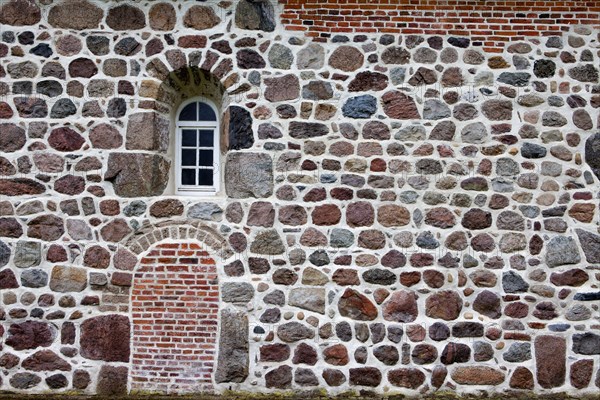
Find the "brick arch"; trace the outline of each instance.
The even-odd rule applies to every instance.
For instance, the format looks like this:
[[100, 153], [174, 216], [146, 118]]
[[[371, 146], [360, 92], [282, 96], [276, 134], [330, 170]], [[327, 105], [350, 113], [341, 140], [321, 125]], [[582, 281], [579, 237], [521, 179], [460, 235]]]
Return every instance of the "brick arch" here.
[[130, 300], [132, 333], [130, 387], [131, 391], [149, 391], [167, 393], [192, 393], [213, 391], [218, 337], [219, 287], [218, 271], [219, 265], [233, 254], [224, 238], [210, 227], [194, 221], [169, 221], [157, 224], [148, 224], [125, 241], [123, 245], [138, 256], [138, 262], [134, 272]]

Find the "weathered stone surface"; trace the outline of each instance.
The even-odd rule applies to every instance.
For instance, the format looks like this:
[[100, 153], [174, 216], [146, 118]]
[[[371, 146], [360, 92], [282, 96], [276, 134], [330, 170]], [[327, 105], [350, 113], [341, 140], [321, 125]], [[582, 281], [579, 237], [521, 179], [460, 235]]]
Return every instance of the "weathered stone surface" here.
[[266, 87], [264, 95], [267, 100], [271, 102], [278, 102], [298, 99], [300, 89], [298, 77], [293, 74], [289, 74], [278, 77], [268, 78], [264, 80]]
[[87, 274], [86, 270], [82, 268], [63, 266], [54, 266], [52, 270], [50, 282], [50, 289], [57, 292], [80, 292], [86, 288], [87, 284]]
[[403, 290], [393, 293], [383, 305], [382, 312], [385, 320], [405, 323], [414, 321], [418, 315], [417, 299], [415, 293]]
[[374, 72], [364, 71], [358, 73], [354, 79], [349, 83], [348, 90], [351, 92], [362, 92], [371, 90], [376, 91], [384, 90], [388, 85], [388, 79], [386, 75], [380, 73]]
[[109, 9], [106, 19], [107, 25], [111, 28], [118, 31], [126, 31], [142, 29], [146, 26], [145, 16], [144, 12], [135, 6], [125, 4]]
[[[113, 125], [103, 123], [96, 126], [90, 131], [89, 136], [90, 140], [94, 148], [101, 149], [113, 149], [121, 147], [123, 143], [123, 139], [120, 133]], [[132, 118], [133, 116], [129, 117]]]
[[65, 232], [63, 220], [57, 216], [51, 215], [42, 215], [35, 218], [28, 223], [28, 229], [27, 233], [29, 237], [40, 239], [46, 241], [54, 241], [59, 239]]
[[375, 387], [379, 385], [382, 379], [382, 375], [379, 369], [372, 367], [363, 367], [359, 368], [350, 368], [350, 384], [360, 386]]
[[370, 321], [375, 319], [378, 314], [377, 309], [373, 303], [367, 297], [355, 290], [347, 288], [338, 302], [338, 309], [341, 315], [355, 320], [364, 321]]
[[217, 383], [228, 382], [242, 382], [247, 378], [249, 371], [249, 328], [248, 319], [244, 312], [232, 309], [225, 309], [220, 312], [221, 322], [221, 332], [219, 344], [219, 356], [217, 362], [217, 367], [215, 373], [215, 380]]
[[26, 372], [15, 373], [9, 380], [11, 386], [17, 389], [25, 390], [33, 388], [37, 386], [41, 382], [41, 378], [34, 374]]
[[387, 64], [407, 64], [410, 60], [411, 56], [409, 51], [401, 47], [393, 46], [387, 48], [382, 52], [381, 57], [382, 61]]
[[39, 321], [27, 321], [25, 322], [12, 324], [8, 330], [8, 336], [5, 341], [6, 346], [11, 346], [14, 350], [21, 351], [19, 350], [34, 349], [40, 347], [47, 347], [51, 345], [56, 336], [56, 329], [47, 323]]
[[24, 359], [21, 365], [24, 369], [35, 371], [53, 371], [57, 370], [64, 371], [70, 371], [71, 367], [69, 363], [50, 350], [41, 350]]
[[80, 30], [97, 28], [102, 19], [104, 13], [100, 8], [84, 0], [69, 0], [56, 5], [51, 8], [48, 17], [48, 22], [53, 26], [58, 28]]
[[39, 8], [34, 1], [28, 0], [12, 0], [2, 4], [0, 8], [0, 24], [15, 26], [25, 26], [37, 24], [41, 18], [41, 13]]
[[258, 198], [271, 196], [273, 189], [273, 163], [271, 158], [268, 154], [252, 153], [228, 153], [225, 169], [225, 186], [227, 195], [236, 198], [243, 198], [254, 197]]
[[421, 371], [415, 368], [402, 368], [389, 371], [387, 376], [389, 381], [393, 386], [406, 388], [415, 390], [422, 385], [425, 381], [425, 374]]
[[259, 254], [272, 255], [282, 254], [285, 250], [284, 244], [276, 230], [269, 230], [258, 233], [256, 237], [252, 243], [250, 249], [251, 252]]
[[235, 11], [235, 23], [238, 28], [250, 30], [262, 30], [260, 31], [270, 32], [274, 31], [276, 24], [273, 5], [269, 1], [265, 0], [254, 1], [248, 0], [239, 1]]
[[452, 379], [459, 384], [470, 385], [490, 385], [494, 386], [503, 383], [505, 379], [504, 373], [491, 367], [485, 366], [471, 366], [467, 367], [458, 367], [453, 370], [451, 374]]
[[331, 55], [329, 59], [329, 65], [334, 68], [339, 69], [346, 72], [350, 72], [354, 71], [358, 69], [363, 65], [364, 61], [364, 56], [362, 52], [358, 49], [354, 47], [350, 46], [343, 45], [336, 48]]
[[595, 234], [582, 229], [576, 229], [576, 232], [587, 262], [595, 264], [600, 263], [600, 235]]
[[458, 318], [463, 305], [463, 302], [460, 296], [456, 292], [449, 290], [443, 290], [445, 291], [440, 291], [429, 296], [426, 300], [426, 315], [431, 318], [442, 319], [449, 321]]
[[26, 139], [25, 130], [17, 125], [8, 123], [2, 123], [0, 126], [0, 151], [8, 153], [11, 153], [21, 149], [25, 145]]
[[112, 182], [116, 194], [123, 197], [139, 197], [156, 196], [162, 194], [167, 185], [170, 163], [161, 156], [148, 154], [136, 153], [110, 153], [108, 161], [108, 169], [105, 174], [104, 179]]
[[103, 365], [100, 369], [97, 380], [96, 390], [96, 394], [100, 396], [117, 397], [123, 396], [127, 394], [128, 368], [124, 366], [117, 366]]
[[296, 61], [298, 69], [319, 69], [323, 67], [324, 63], [324, 58], [325, 52], [324, 48], [320, 45], [316, 43], [311, 43], [297, 53], [297, 61]]
[[396, 119], [420, 119], [420, 115], [413, 98], [399, 91], [389, 91], [382, 96], [384, 112], [388, 117]]
[[590, 332], [585, 333], [573, 335], [573, 345], [572, 349], [575, 353], [585, 355], [600, 355], [600, 335]]
[[277, 335], [283, 342], [289, 343], [299, 341], [305, 339], [309, 339], [314, 338], [315, 334], [314, 330], [301, 323], [297, 322], [289, 322], [281, 325], [277, 328]]
[[81, 324], [80, 351], [82, 356], [88, 359], [95, 360], [128, 362], [130, 353], [130, 322], [127, 316], [112, 314], [89, 318]]
[[566, 343], [565, 339], [557, 336], [547, 335], [541, 335], [536, 337], [534, 342], [535, 350], [535, 357], [537, 376], [537, 380], [540, 386], [546, 389], [562, 386], [565, 382], [566, 370]]
[[322, 314], [325, 314], [325, 289], [317, 288], [295, 288], [290, 291], [288, 302], [289, 305], [297, 307]]
[[48, 139], [50, 146], [56, 150], [63, 152], [70, 152], [78, 150], [81, 148], [85, 141], [82, 136], [72, 129], [66, 127], [61, 128], [57, 128], [52, 131]]
[[345, 116], [350, 118], [363, 119], [371, 117], [377, 110], [377, 102], [376, 98], [370, 95], [362, 95], [348, 99], [342, 108], [342, 111]]
[[172, 30], [175, 26], [177, 20], [177, 16], [176, 12], [174, 8], [171, 4], [167, 3], [159, 3], [152, 6], [149, 11], [149, 24], [152, 29], [162, 31], [168, 31]]
[[292, 379], [292, 368], [286, 365], [274, 369], [270, 371], [265, 374], [265, 382], [267, 388], [288, 389], [291, 387]]
[[485, 290], [478, 294], [473, 303], [473, 309], [481, 314], [493, 319], [497, 319], [502, 315], [501, 302], [501, 298], [491, 291]]
[[164, 151], [167, 149], [169, 140], [169, 121], [155, 112], [149, 113], [136, 113], [129, 116], [126, 135], [126, 149], [131, 150]]
[[574, 238], [565, 236], [555, 236], [548, 242], [546, 256], [546, 264], [551, 267], [555, 267], [559, 266], [579, 263], [581, 259], [577, 244]]

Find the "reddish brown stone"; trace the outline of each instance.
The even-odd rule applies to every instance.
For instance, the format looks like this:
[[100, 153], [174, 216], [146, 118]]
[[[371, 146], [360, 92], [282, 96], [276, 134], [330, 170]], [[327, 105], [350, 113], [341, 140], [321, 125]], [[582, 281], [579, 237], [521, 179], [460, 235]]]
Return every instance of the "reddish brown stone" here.
[[322, 374], [323, 378], [329, 386], [335, 387], [340, 386], [344, 383], [346, 382], [346, 378], [344, 374], [340, 371], [335, 369], [325, 369]]
[[132, 232], [132, 230], [124, 219], [116, 219], [103, 227], [100, 232], [103, 239], [107, 241], [116, 243], [122, 240]]
[[514, 318], [524, 318], [528, 315], [529, 311], [529, 307], [527, 304], [520, 302], [514, 302], [507, 305], [504, 310], [504, 314], [509, 317]]
[[453, 227], [456, 223], [455, 215], [449, 210], [443, 207], [437, 207], [431, 209], [426, 212], [425, 221], [426, 224], [440, 228], [445, 229]]
[[491, 213], [483, 210], [474, 208], [465, 213], [462, 220], [462, 226], [467, 229], [476, 230], [485, 229], [491, 227], [492, 223], [492, 217]]
[[281, 362], [285, 361], [290, 358], [291, 351], [289, 345], [280, 343], [270, 344], [261, 346], [259, 350], [260, 352], [260, 362]]
[[150, 208], [150, 213], [153, 217], [160, 218], [165, 218], [182, 215], [183, 213], [183, 205], [180, 200], [174, 199], [166, 199], [164, 200], [160, 200], [154, 203]]
[[333, 281], [337, 284], [341, 286], [354, 285], [359, 285], [360, 281], [356, 270], [341, 268], [343, 269], [337, 269], [334, 273], [332, 277]]
[[568, 212], [569, 216], [581, 222], [586, 223], [590, 223], [594, 219], [595, 211], [597, 207], [595, 204], [581, 203], [576, 203], [570, 208]]
[[85, 178], [80, 176], [70, 175], [66, 175], [55, 181], [54, 186], [55, 191], [62, 194], [73, 195], [81, 194], [85, 189]]
[[565, 382], [566, 370], [566, 342], [564, 338], [550, 335], [541, 335], [536, 337], [534, 344], [535, 346], [535, 355], [537, 378], [539, 385], [546, 389], [562, 386]]
[[249, 226], [253, 226], [272, 227], [274, 223], [275, 217], [275, 210], [270, 202], [266, 202], [259, 201], [253, 203], [250, 207], [248, 214], [247, 223]]
[[459, 294], [450, 290], [443, 290], [435, 293], [429, 296], [426, 301], [426, 315], [431, 318], [441, 319], [449, 321], [458, 318], [462, 309], [463, 302]]
[[451, 374], [452, 379], [459, 384], [470, 385], [490, 385], [494, 386], [499, 385], [504, 382], [505, 378], [504, 373], [491, 367], [483, 366], [468, 366], [466, 367], [458, 367], [453, 370]]
[[145, 15], [142, 10], [134, 6], [126, 4], [123, 4], [110, 9], [106, 18], [107, 25], [114, 30], [121, 31], [128, 31], [141, 29], [146, 26]]
[[396, 119], [420, 119], [420, 115], [415, 104], [414, 99], [399, 91], [389, 91], [382, 96], [384, 111], [388, 117]]
[[427, 270], [423, 272], [423, 280], [429, 287], [434, 288], [439, 288], [443, 286], [445, 282], [445, 275], [439, 271], [433, 270]]
[[57, 241], [64, 233], [64, 224], [62, 219], [53, 215], [42, 215], [31, 220], [28, 224], [28, 236], [46, 241]]
[[417, 318], [418, 314], [417, 297], [412, 291], [401, 290], [393, 293], [386, 303], [385, 302], [382, 308], [383, 316], [385, 320], [399, 322], [412, 322]]
[[346, 220], [349, 226], [354, 227], [369, 226], [373, 224], [374, 220], [374, 210], [372, 206], [369, 202], [363, 201], [348, 204], [346, 211]]
[[122, 136], [116, 128], [112, 125], [103, 123], [94, 127], [90, 132], [89, 137], [92, 144], [94, 148], [101, 149], [113, 149], [121, 147], [123, 143], [123, 139]]
[[425, 381], [425, 374], [421, 371], [415, 368], [400, 368], [388, 372], [388, 381], [394, 386], [407, 388], [415, 390], [422, 385]]
[[514, 389], [532, 390], [534, 387], [534, 381], [532, 372], [528, 368], [519, 366], [515, 370], [512, 375], [509, 382], [509, 386]]
[[419, 365], [430, 364], [436, 361], [438, 354], [436, 347], [432, 345], [428, 344], [417, 344], [413, 349], [411, 353], [412, 360], [414, 363]]
[[304, 207], [299, 205], [292, 205], [288, 206], [284, 206], [279, 209], [278, 219], [283, 225], [297, 226], [306, 224], [307, 220], [307, 215], [306, 211]]
[[85, 253], [84, 260], [84, 265], [91, 268], [104, 269], [108, 268], [110, 264], [110, 253], [104, 248], [98, 245], [94, 245], [87, 249]]
[[335, 225], [339, 223], [341, 219], [341, 212], [337, 206], [332, 204], [328, 204], [315, 207], [311, 215], [313, 223], [316, 225], [322, 225], [326, 226]]
[[417, 271], [412, 271], [414, 272], [405, 272], [401, 273], [400, 278], [400, 283], [405, 286], [408, 287], [412, 286], [420, 282], [421, 278], [421, 273]]
[[331, 55], [329, 59], [329, 65], [334, 68], [347, 72], [355, 71], [363, 65], [364, 60], [364, 56], [362, 52], [357, 48], [350, 46], [344, 45], [336, 48], [336, 49]]
[[22, 323], [12, 324], [8, 330], [9, 335], [5, 342], [5, 344], [12, 347], [16, 350], [34, 349], [38, 347], [47, 347], [52, 344], [56, 335], [56, 330], [50, 325], [44, 322], [34, 321], [27, 321]]
[[346, 290], [338, 302], [338, 308], [340, 315], [357, 320], [364, 321], [370, 321], [376, 319], [378, 314], [376, 306], [365, 296], [353, 289], [346, 289]]
[[371, 229], [363, 231], [359, 234], [358, 241], [358, 245], [361, 247], [373, 250], [381, 249], [385, 247], [386, 240], [384, 233], [378, 230]]
[[105, 315], [87, 319], [81, 326], [81, 335], [80, 339], [81, 355], [85, 358], [93, 360], [97, 360], [121, 362], [129, 362], [129, 357], [130, 351], [129, 347], [130, 327], [129, 317], [121, 315]]
[[591, 359], [586, 359], [584, 360], [579, 360], [571, 365], [570, 374], [570, 381], [572, 386], [578, 389], [583, 389], [589, 386], [592, 378], [594, 367], [594, 361]]
[[0, 270], [0, 289], [14, 289], [19, 287], [19, 283], [18, 283], [14, 273], [12, 270], [8, 269], [2, 269], [4, 270]]
[[20, 150], [25, 145], [26, 141], [26, 135], [24, 129], [14, 124], [6, 123], [2, 123], [0, 126], [0, 151], [10, 153]]
[[329, 347], [323, 350], [323, 355], [325, 362], [332, 365], [341, 366], [348, 364], [349, 360], [347, 348], [343, 344], [338, 344]]
[[49, 145], [56, 150], [63, 152], [70, 152], [75, 151], [80, 149], [85, 141], [81, 135], [80, 135], [72, 129], [67, 127], [61, 127], [53, 130], [50, 134], [48, 140]]
[[395, 205], [384, 205], [379, 207], [377, 211], [377, 219], [380, 224], [386, 227], [404, 226], [410, 224], [410, 212], [404, 207], [399, 206]]
[[296, 348], [292, 362], [294, 364], [302, 364], [315, 365], [317, 361], [318, 357], [316, 350], [311, 346], [305, 343], [300, 343]]
[[560, 273], [556, 272], [551, 274], [550, 280], [554, 285], [559, 286], [573, 286], [577, 287], [582, 285], [589, 280], [589, 276], [584, 270], [577, 268]]
[[85, 58], [78, 58], [70, 62], [68, 69], [69, 75], [73, 78], [90, 78], [98, 73], [98, 68], [96, 64], [92, 60]]
[[24, 369], [35, 371], [53, 371], [55, 370], [68, 371], [72, 370], [70, 364], [58, 356], [57, 354], [50, 350], [41, 350], [26, 358], [21, 365]]
[[150, 8], [149, 15], [149, 22], [150, 26], [153, 30], [164, 31], [168, 31], [173, 29], [177, 20], [177, 16], [174, 7], [170, 3], [161, 3], [155, 4]]
[[0, 8], [0, 24], [4, 25], [21, 26], [36, 25], [41, 19], [41, 15], [40, 8], [36, 5], [35, 1], [29, 0], [12, 0], [2, 4]]
[[215, 26], [221, 22], [220, 18], [216, 15], [211, 7], [206, 6], [194, 5], [185, 14], [183, 22], [186, 27], [195, 29], [196, 30], [203, 30], [211, 28]]
[[381, 383], [382, 375], [379, 369], [374, 367], [364, 367], [360, 368], [350, 368], [350, 383], [353, 385], [372, 387], [376, 387]]
[[103, 365], [101, 368], [97, 378], [96, 395], [101, 396], [105, 396], [109, 398], [116, 398], [121, 397], [127, 394], [128, 368], [124, 366], [122, 367]]

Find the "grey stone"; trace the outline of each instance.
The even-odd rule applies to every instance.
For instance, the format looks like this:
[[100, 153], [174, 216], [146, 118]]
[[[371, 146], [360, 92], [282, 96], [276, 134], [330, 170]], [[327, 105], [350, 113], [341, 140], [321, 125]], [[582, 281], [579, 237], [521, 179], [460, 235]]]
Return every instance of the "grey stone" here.
[[547, 265], [553, 268], [554, 267], [579, 263], [581, 259], [577, 244], [574, 238], [565, 236], [556, 236], [551, 239], [546, 247], [547, 249], [545, 260]]
[[338, 248], [347, 248], [351, 246], [354, 242], [355, 235], [349, 230], [341, 228], [333, 228], [330, 234], [330, 246]]
[[565, 313], [565, 318], [569, 321], [582, 321], [587, 320], [592, 317], [592, 312], [589, 308], [582, 304], [577, 304], [569, 308]]
[[1, 268], [7, 265], [10, 259], [11, 254], [11, 250], [10, 247], [0, 240], [0, 268]]
[[589, 332], [585, 332], [587, 333], [573, 335], [573, 351], [578, 354], [589, 355], [600, 355], [600, 335]]
[[310, 328], [303, 324], [298, 322], [290, 322], [280, 325], [277, 329], [277, 336], [284, 342], [289, 343], [298, 341], [306, 339], [310, 339], [314, 338], [315, 334], [314, 329]]
[[240, 0], [235, 11], [235, 23], [238, 28], [249, 30], [259, 30], [267, 32], [274, 32], [276, 25], [274, 12], [274, 8], [271, 2], [267, 0]]
[[363, 95], [349, 98], [342, 108], [343, 114], [345, 117], [361, 119], [370, 118], [377, 110], [377, 102], [376, 98], [370, 95]]
[[223, 209], [215, 203], [202, 202], [192, 205], [189, 209], [187, 214], [189, 218], [198, 219], [209, 221], [222, 221]]
[[218, 383], [231, 382], [241, 383], [247, 379], [249, 372], [249, 327], [248, 318], [245, 312], [232, 309], [223, 309], [220, 313], [220, 318], [219, 353], [215, 375], [215, 380]]
[[146, 203], [140, 200], [136, 200], [128, 204], [123, 210], [123, 212], [126, 216], [130, 217], [135, 216], [140, 216], [144, 214], [147, 208], [147, 207]]
[[407, 64], [410, 60], [411, 56], [409, 51], [401, 47], [396, 46], [392, 46], [387, 48], [382, 52], [381, 57], [382, 61], [386, 64]]
[[272, 68], [283, 69], [290, 69], [294, 59], [292, 51], [290, 49], [283, 45], [276, 43], [271, 48], [268, 54], [268, 59]]
[[527, 142], [522, 145], [521, 149], [521, 153], [524, 158], [536, 159], [546, 157], [547, 151], [545, 147], [534, 143]]
[[542, 122], [543, 126], [560, 127], [566, 125], [568, 122], [566, 118], [560, 113], [556, 111], [545, 111], [542, 116]]
[[423, 108], [423, 118], [430, 120], [436, 120], [445, 118], [450, 117], [451, 113], [450, 108], [446, 104], [439, 100], [425, 100]]
[[244, 303], [248, 302], [252, 300], [254, 296], [254, 290], [253, 286], [249, 283], [225, 282], [222, 286], [221, 293], [221, 297], [224, 302], [235, 303]]
[[529, 286], [523, 279], [519, 274], [513, 271], [508, 271], [503, 273], [502, 280], [502, 285], [504, 292], [509, 293], [514, 293], [525, 292], [528, 290]]
[[319, 69], [323, 67], [324, 63], [325, 52], [324, 48], [320, 45], [316, 43], [311, 43], [306, 47], [299, 51], [297, 55], [297, 62], [296, 62], [298, 69]]
[[599, 78], [598, 70], [591, 64], [585, 64], [583, 65], [577, 66], [573, 68], [568, 71], [568, 75], [572, 78], [577, 80], [581, 82], [586, 82], [597, 83]]
[[405, 78], [406, 74], [406, 68], [402, 67], [395, 67], [390, 69], [390, 73], [389, 73], [392, 84], [397, 86], [403, 83], [404, 83]]
[[26, 268], [36, 266], [40, 264], [41, 260], [41, 243], [37, 242], [27, 241], [19, 241], [16, 245], [15, 253], [14, 258], [14, 265], [20, 268]]
[[420, 125], [413, 124], [405, 127], [401, 129], [394, 135], [394, 139], [401, 141], [418, 141], [426, 139], [426, 130], [424, 126]]
[[580, 244], [586, 259], [588, 263], [595, 264], [600, 264], [600, 235], [595, 234], [581, 229], [576, 229], [576, 233], [579, 239]]
[[523, 362], [532, 358], [531, 349], [531, 344], [526, 342], [522, 343], [517, 342], [512, 344], [507, 351], [503, 353], [503, 359], [508, 362]]
[[530, 74], [525, 72], [502, 72], [499, 76], [497, 80], [500, 82], [513, 86], [519, 87], [523, 87], [529, 84]]
[[585, 145], [585, 159], [586, 163], [590, 166], [595, 175], [600, 179], [600, 133], [596, 133], [588, 138]]
[[46, 286], [48, 282], [48, 275], [45, 271], [38, 269], [26, 269], [21, 274], [21, 285], [25, 287], [38, 288]]
[[274, 255], [283, 254], [285, 250], [284, 244], [276, 230], [272, 229], [258, 233], [251, 245], [250, 251], [254, 253], [268, 255]]
[[233, 198], [240, 198], [257, 197], [255, 198], [269, 197], [273, 192], [273, 162], [271, 158], [268, 154], [253, 153], [240, 153], [236, 152], [228, 154], [225, 169], [225, 187], [227, 195]]
[[511, 158], [505, 158], [501, 158], [497, 160], [496, 167], [496, 174], [502, 176], [511, 176], [518, 175], [520, 171], [519, 164]]
[[290, 291], [288, 305], [297, 307], [322, 314], [325, 314], [325, 288], [295, 288]]
[[488, 134], [486, 126], [481, 122], [476, 122], [467, 125], [462, 129], [461, 133], [461, 137], [463, 142], [468, 143], [478, 144], [485, 143]]

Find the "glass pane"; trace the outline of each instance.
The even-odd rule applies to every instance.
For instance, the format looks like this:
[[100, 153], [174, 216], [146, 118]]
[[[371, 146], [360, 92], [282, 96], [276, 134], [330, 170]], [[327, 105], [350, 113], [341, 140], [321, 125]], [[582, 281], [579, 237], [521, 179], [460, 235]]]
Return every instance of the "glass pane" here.
[[181, 112], [179, 116], [179, 120], [182, 121], [197, 121], [197, 104], [198, 103], [195, 102], [188, 104]]
[[199, 180], [198, 185], [205, 186], [212, 186], [213, 184], [213, 170], [211, 169], [202, 169], [198, 170], [198, 176]]
[[195, 150], [191, 150], [183, 149], [182, 152], [182, 166], [195, 166], [197, 165], [196, 160], [196, 152]]
[[201, 130], [199, 131], [200, 139], [200, 147], [213, 147], [214, 145], [214, 131], [212, 130]]
[[182, 146], [187, 147], [195, 147], [197, 142], [197, 137], [196, 130], [192, 130], [186, 129], [182, 131]]
[[212, 107], [205, 103], [200, 102], [198, 103], [199, 109], [199, 121], [216, 121], [216, 117], [215, 113], [212, 108]]
[[195, 178], [196, 173], [195, 175], [196, 170], [192, 169], [183, 169], [181, 175], [182, 185], [189, 185], [194, 186], [196, 185]]
[[213, 151], [211, 150], [199, 150], [199, 166], [212, 166], [213, 164]]

